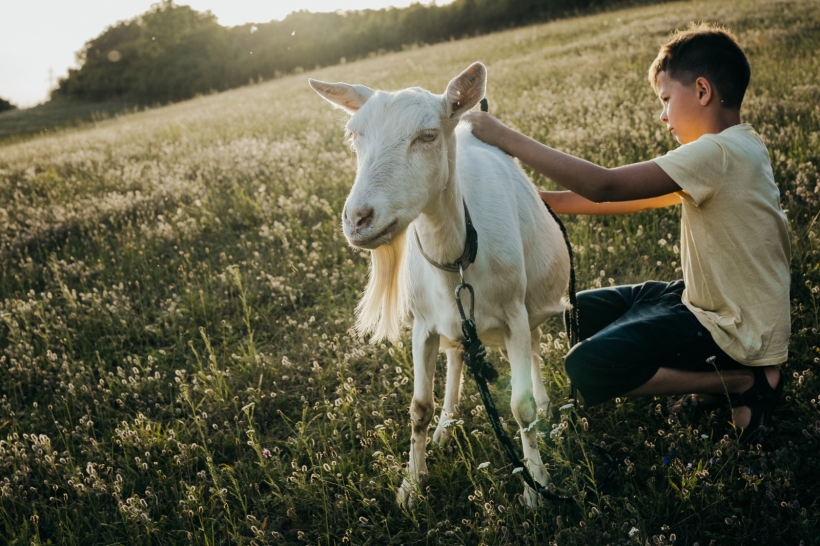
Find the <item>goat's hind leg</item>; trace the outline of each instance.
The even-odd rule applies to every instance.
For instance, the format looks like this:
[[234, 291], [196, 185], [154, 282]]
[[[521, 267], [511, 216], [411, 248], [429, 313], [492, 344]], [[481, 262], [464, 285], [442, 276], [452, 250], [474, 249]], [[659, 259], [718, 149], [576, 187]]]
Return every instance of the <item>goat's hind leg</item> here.
[[433, 394], [433, 385], [436, 357], [439, 345], [439, 336], [430, 334], [425, 326], [414, 323], [412, 341], [414, 374], [414, 393], [410, 408], [410, 412], [412, 431], [407, 475], [403, 481], [397, 493], [397, 504], [414, 510], [416, 503], [416, 491], [423, 486], [427, 475], [426, 452], [427, 429], [434, 413], [435, 405]]
[[433, 441], [442, 447], [446, 446], [450, 438], [450, 431], [447, 423], [455, 417], [461, 393], [462, 382], [463, 358], [463, 350], [456, 348], [451, 348], [446, 350], [447, 362], [447, 375], [443, 407], [439, 422], [433, 435]]
[[533, 394], [538, 410], [539, 419], [550, 420], [552, 412], [551, 403], [545, 387], [541, 367], [542, 360], [540, 354], [540, 344], [541, 330], [537, 326], [531, 333], [531, 371], [533, 390]]

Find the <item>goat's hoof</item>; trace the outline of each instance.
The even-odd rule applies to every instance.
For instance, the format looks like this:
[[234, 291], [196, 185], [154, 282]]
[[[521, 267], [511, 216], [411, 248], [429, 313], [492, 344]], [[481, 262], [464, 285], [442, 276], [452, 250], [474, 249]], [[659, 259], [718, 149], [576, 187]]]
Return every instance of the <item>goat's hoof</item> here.
[[525, 485], [524, 498], [526, 507], [530, 510], [534, 510], [538, 508], [539, 504], [542, 502], [539, 493], [528, 485]]
[[[525, 503], [528, 509], [535, 509], [540, 505], [544, 503], [544, 500], [538, 491], [525, 484], [525, 488], [524, 495]], [[536, 483], [545, 487], [549, 487], [551, 480], [550, 476], [544, 465], [541, 465], [535, 468], [530, 468], [531, 474]]]
[[417, 507], [418, 501], [418, 491], [419, 489], [416, 484], [407, 478], [405, 478], [402, 483], [397, 493], [396, 501], [399, 507], [412, 511]]

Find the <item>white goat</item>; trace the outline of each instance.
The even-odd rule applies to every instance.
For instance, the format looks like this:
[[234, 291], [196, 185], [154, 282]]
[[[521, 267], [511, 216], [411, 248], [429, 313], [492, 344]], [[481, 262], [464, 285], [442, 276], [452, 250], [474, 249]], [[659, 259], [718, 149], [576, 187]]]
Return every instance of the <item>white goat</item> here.
[[[461, 321], [453, 296], [460, 274], [441, 271], [426, 260], [418, 244], [435, 261], [447, 263], [463, 254], [465, 245], [465, 203], [478, 235], [477, 259], [463, 275], [476, 291], [475, 314], [478, 333], [486, 346], [504, 349], [511, 365], [511, 408], [521, 430], [524, 458], [533, 477], [544, 486], [550, 478], [538, 452], [535, 422], [540, 411], [549, 416], [550, 404], [540, 372], [539, 326], [546, 318], [562, 312], [569, 273], [569, 257], [559, 227], [538, 198], [535, 187], [519, 167], [501, 151], [474, 138], [469, 124], [459, 124], [459, 117], [475, 106], [485, 94], [486, 70], [482, 63], [475, 63], [451, 81], [442, 97], [417, 87], [394, 92], [375, 91], [364, 86], [310, 80], [310, 86], [325, 99], [351, 114], [346, 128], [358, 158], [358, 172], [342, 213], [343, 231], [352, 247], [371, 249], [370, 279], [357, 309], [359, 332], [373, 334], [374, 339], [397, 339], [404, 320], [412, 317], [412, 346], [414, 369], [414, 394], [410, 409], [412, 428], [408, 473], [397, 494], [399, 504], [412, 508], [427, 472], [425, 456], [427, 429], [434, 413], [433, 384], [437, 351], [444, 348], [447, 356], [447, 379], [443, 411], [432, 440], [441, 444], [447, 440], [447, 423], [455, 414], [460, 396], [462, 372]], [[537, 494], [527, 486], [526, 497], [529, 506], [537, 504]]]

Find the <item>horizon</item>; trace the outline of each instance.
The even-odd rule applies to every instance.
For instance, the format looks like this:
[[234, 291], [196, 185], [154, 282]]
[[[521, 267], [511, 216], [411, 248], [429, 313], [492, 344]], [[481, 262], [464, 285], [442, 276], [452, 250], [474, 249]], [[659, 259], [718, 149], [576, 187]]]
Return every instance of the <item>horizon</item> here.
[[[12, 4], [6, 8], [5, 16], [0, 23], [0, 97], [20, 108], [30, 108], [48, 101], [50, 92], [71, 68], [79, 68], [76, 55], [86, 43], [117, 23], [139, 16], [160, 2], [152, 0], [121, 0], [115, 3], [102, 0], [85, 0], [82, 7], [55, 0], [35, 0]], [[231, 27], [249, 23], [265, 23], [275, 20], [282, 20], [295, 11], [327, 12], [393, 8], [404, 8], [414, 3], [445, 5], [454, 0], [301, 0], [298, 9], [292, 9], [287, 3], [220, 0], [190, 0], [174, 2], [178, 5], [187, 5], [200, 12], [210, 11], [221, 25]], [[40, 21], [36, 27], [21, 22]]]

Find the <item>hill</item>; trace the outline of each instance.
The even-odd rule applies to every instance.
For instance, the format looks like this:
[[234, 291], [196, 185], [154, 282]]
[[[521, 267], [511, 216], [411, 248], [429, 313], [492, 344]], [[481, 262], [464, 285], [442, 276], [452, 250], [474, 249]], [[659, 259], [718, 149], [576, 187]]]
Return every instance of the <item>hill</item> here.
[[[820, 196], [820, 3], [816, 0], [760, 1], [682, 2], [599, 14], [391, 54], [301, 74], [0, 146], [0, 542], [11, 544], [379, 544], [819, 544], [818, 416]], [[654, 157], [676, 146], [657, 118], [660, 106], [646, 80], [646, 69], [669, 32], [694, 20], [720, 21], [736, 31], [751, 60], [753, 76], [743, 113], [768, 145], [792, 236], [792, 337], [785, 402], [777, 411], [778, 428], [765, 445], [741, 449], [728, 437], [727, 410], [666, 412], [666, 398], [618, 400], [580, 411], [574, 428], [564, 409], [554, 420], [569, 425], [552, 436], [552, 423], [539, 423], [545, 440], [541, 448], [557, 487], [578, 500], [526, 513], [518, 501], [522, 483], [503, 458], [470, 379], [466, 379], [453, 451], [429, 449], [430, 482], [415, 513], [404, 513], [392, 503], [408, 447], [412, 371], [409, 344], [370, 345], [352, 336], [353, 311], [367, 275], [367, 255], [345, 244], [338, 218], [355, 173], [355, 159], [342, 137], [344, 120], [307, 87], [307, 77], [394, 89], [417, 84], [441, 92], [451, 78], [476, 59], [488, 65], [490, 109], [505, 122], [550, 145], [609, 167]], [[624, 217], [565, 218], [576, 252], [580, 288], [678, 277], [678, 211], [665, 209]], [[567, 349], [560, 322], [552, 321], [542, 341], [548, 390], [557, 408], [568, 396], [560, 359]], [[620, 465], [613, 484], [599, 492], [588, 485], [606, 466], [598, 450], [610, 453]], [[494, 387], [502, 415], [508, 415], [508, 370], [495, 355], [502, 377]]]

